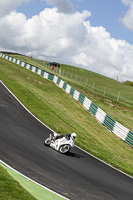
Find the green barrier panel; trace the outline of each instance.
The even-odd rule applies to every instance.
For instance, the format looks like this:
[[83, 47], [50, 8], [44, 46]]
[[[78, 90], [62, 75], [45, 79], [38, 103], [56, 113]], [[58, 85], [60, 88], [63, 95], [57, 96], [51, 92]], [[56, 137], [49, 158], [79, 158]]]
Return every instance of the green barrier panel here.
[[28, 63], [24, 63], [24, 67], [26, 68], [27, 64]]
[[17, 65], [17, 61], [18, 61], [16, 58], [15, 62]]
[[89, 113], [90, 111], [94, 117], [95, 116], [98, 108], [99, 107], [92, 102], [89, 109]]
[[66, 90], [67, 84], [68, 83], [64, 82], [63, 87], [64, 90]]
[[73, 88], [71, 88], [70, 93], [71, 96], [73, 97], [75, 89]]
[[29, 70], [33, 71], [32, 70], [32, 65], [30, 65]]
[[61, 80], [58, 76], [57, 83], [57, 85], [59, 85]]
[[48, 75], [48, 79], [52, 81], [53, 81], [54, 77], [54, 75], [49, 73]]
[[38, 73], [38, 67], [36, 67], [35, 72], [36, 73]]
[[82, 106], [85, 98], [85, 96], [80, 93], [78, 100], [80, 104], [81, 102]]
[[126, 138], [125, 142], [129, 144], [129, 145], [133, 147], [133, 132], [129, 131], [129, 132]]
[[132, 147], [133, 147], [133, 145], [132, 141], [128, 140], [124, 141], [128, 144]]
[[41, 76], [44, 76], [44, 70], [41, 70]]
[[23, 64], [22, 63], [22, 61], [20, 59], [19, 65]]
[[115, 124], [115, 120], [110, 117], [110, 116], [106, 114], [105, 119], [103, 123], [104, 127], [105, 126], [112, 132]]
[[133, 147], [133, 143], [129, 140], [126, 140], [125, 142], [132, 147]]

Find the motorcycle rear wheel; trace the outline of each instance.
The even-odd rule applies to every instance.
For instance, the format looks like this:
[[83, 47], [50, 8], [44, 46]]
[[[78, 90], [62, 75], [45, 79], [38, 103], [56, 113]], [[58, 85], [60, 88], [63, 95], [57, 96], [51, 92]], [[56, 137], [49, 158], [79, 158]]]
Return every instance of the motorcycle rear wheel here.
[[66, 144], [61, 146], [60, 145], [59, 152], [63, 154], [68, 152], [70, 149], [70, 145]]
[[45, 144], [43, 145], [50, 146], [51, 140], [50, 138], [47, 138], [44, 143]]

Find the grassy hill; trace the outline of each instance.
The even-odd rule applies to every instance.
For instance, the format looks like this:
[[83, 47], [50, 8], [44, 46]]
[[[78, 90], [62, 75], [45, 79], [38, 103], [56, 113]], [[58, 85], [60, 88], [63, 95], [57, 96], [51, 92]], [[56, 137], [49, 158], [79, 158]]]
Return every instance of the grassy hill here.
[[[76, 144], [82, 148], [108, 163], [117, 168], [133, 176], [133, 149], [112, 133], [107, 130], [100, 124], [77, 102], [52, 82], [41, 77], [22, 67], [0, 58], [0, 78], [4, 83], [31, 112], [43, 122], [55, 131], [62, 134], [75, 132], [79, 135], [76, 139]], [[61, 65], [62, 75], [59, 74], [57, 69], [54, 73], [61, 77], [64, 81], [70, 84], [74, 88], [86, 96], [113, 118], [128, 128], [132, 131], [133, 129], [133, 87], [120, 83], [114, 80], [89, 71], [77, 68], [71, 66]], [[39, 67], [40, 68], [52, 72], [43, 61], [31, 60], [27, 57], [18, 55], [12, 55], [15, 57], [26, 62]], [[117, 101], [117, 96], [113, 96], [119, 92], [121, 92], [119, 101]], [[104, 88], [106, 87], [106, 94], [104, 94]], [[111, 92], [107, 95], [107, 91]]]
[[[99, 107], [112, 117], [114, 119], [122, 124], [126, 127], [133, 131], [133, 87], [119, 82], [115, 80], [90, 71], [75, 67], [62, 64], [61, 65], [61, 76], [59, 73], [59, 69], [55, 68], [55, 69], [52, 73], [56, 74], [57, 75], [62, 79], [69, 84], [75, 89], [90, 99]], [[46, 65], [45, 61], [41, 61], [33, 59], [32, 60], [28, 57], [17, 55], [10, 55], [12, 56], [18, 59], [19, 59], [36, 66], [47, 71], [51, 73], [50, 67]], [[119, 102], [117, 100], [119, 93], [120, 92]]]

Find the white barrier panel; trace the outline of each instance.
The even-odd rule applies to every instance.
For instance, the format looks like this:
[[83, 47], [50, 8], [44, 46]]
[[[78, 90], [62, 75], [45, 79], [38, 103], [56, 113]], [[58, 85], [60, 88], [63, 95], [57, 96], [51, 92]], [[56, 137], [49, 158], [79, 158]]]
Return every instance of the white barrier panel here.
[[12, 59], [12, 57], [9, 57], [9, 61], [13, 60]]
[[78, 101], [80, 93], [76, 90], [75, 89], [73, 96], [74, 99]]
[[16, 61], [16, 59], [14, 57], [13, 60], [14, 64]]
[[125, 141], [126, 138], [129, 132], [129, 129], [128, 129], [121, 124], [117, 122], [116, 122], [112, 132], [117, 135], [123, 140]]
[[8, 56], [6, 56], [5, 59], [8, 60]]
[[21, 65], [23, 68], [25, 64], [25, 62], [22, 62]]
[[64, 82], [62, 79], [59, 84], [59, 87], [62, 88], [63, 88]]
[[17, 64], [20, 64], [20, 60], [17, 60]]
[[28, 63], [26, 66], [26, 69], [30, 69], [30, 65]]
[[58, 78], [55, 74], [54, 77], [53, 81], [56, 85]]
[[38, 69], [38, 70], [37, 74], [40, 75], [41, 75], [41, 69]]
[[83, 104], [84, 108], [85, 107], [88, 111], [92, 102], [91, 100], [86, 97], [85, 98]]
[[105, 119], [106, 113], [98, 107], [98, 109], [95, 116], [97, 120], [98, 119], [103, 125], [103, 123]]
[[46, 79], [48, 79], [48, 75], [50, 75], [46, 72], [44, 72], [44, 76], [42, 76]]
[[71, 89], [71, 87], [68, 83], [65, 91], [69, 94]]
[[32, 66], [32, 72], [35, 72], [36, 68], [37, 67]]

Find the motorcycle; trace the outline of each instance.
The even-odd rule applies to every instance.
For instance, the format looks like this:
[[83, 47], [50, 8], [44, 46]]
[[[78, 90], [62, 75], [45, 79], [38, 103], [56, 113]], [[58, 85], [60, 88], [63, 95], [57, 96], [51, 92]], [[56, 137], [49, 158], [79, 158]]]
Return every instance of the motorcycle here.
[[[49, 146], [57, 151], [58, 151], [63, 154], [64, 154], [70, 151], [71, 148], [74, 147], [74, 140], [76, 137], [76, 133], [72, 133], [71, 135], [69, 134], [65, 134], [65, 135], [58, 138], [57, 134], [58, 136], [58, 134], [54, 132], [52, 137], [51, 133], [49, 137], [49, 138], [46, 139], [44, 143], [44, 145]], [[57, 140], [56, 138], [57, 136]]]

